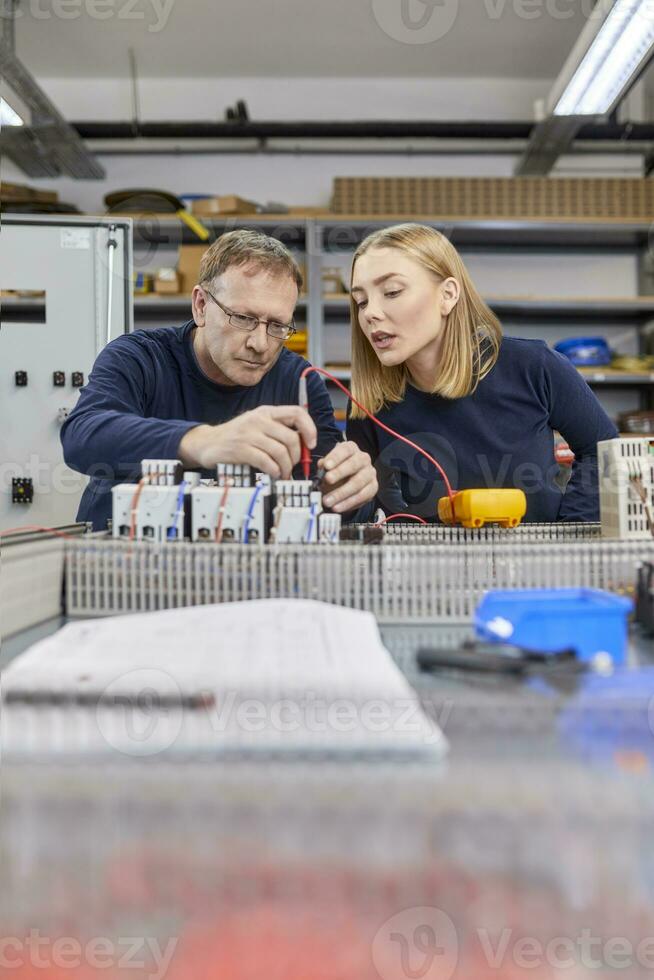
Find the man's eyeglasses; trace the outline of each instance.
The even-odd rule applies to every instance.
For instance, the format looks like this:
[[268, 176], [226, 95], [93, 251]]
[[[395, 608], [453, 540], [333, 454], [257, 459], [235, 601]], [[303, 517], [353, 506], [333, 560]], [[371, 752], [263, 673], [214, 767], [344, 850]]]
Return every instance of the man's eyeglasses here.
[[231, 325], [239, 329], [249, 332], [253, 332], [262, 323], [266, 325], [267, 334], [275, 339], [282, 340], [287, 340], [297, 331], [293, 321], [291, 324], [278, 322], [273, 320], [265, 320], [246, 314], [237, 313], [224, 306], [216, 298], [204, 285], [202, 288], [213, 301], [226, 315]]

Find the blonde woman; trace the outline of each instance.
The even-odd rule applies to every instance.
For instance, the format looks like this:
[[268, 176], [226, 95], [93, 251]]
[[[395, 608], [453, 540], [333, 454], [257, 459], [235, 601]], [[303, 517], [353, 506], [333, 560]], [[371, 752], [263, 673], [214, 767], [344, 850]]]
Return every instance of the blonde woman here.
[[[499, 321], [480, 297], [456, 249], [441, 233], [420, 224], [403, 224], [372, 233], [355, 252], [351, 280], [352, 352], [352, 391], [355, 398], [385, 424], [422, 446], [440, 462], [454, 488], [515, 487], [525, 490], [528, 522], [591, 521], [599, 520], [596, 443], [616, 436], [618, 432], [574, 366], [542, 341], [503, 337]], [[379, 477], [378, 503], [387, 514], [408, 513], [437, 521], [437, 500], [446, 493], [441, 477], [423, 457], [373, 424], [356, 406], [351, 405], [347, 436], [373, 457]], [[570, 479], [564, 490], [556, 479], [559, 469], [554, 457], [554, 430], [558, 430], [576, 455]]]

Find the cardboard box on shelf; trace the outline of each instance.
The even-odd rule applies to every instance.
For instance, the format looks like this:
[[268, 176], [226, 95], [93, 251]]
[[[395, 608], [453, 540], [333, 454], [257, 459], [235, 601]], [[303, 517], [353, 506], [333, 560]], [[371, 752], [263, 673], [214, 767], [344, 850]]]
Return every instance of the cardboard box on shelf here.
[[[210, 243], [199, 245], [182, 245], [179, 250], [179, 254], [177, 266], [177, 271], [180, 277], [180, 289], [183, 293], [190, 294], [193, 288], [199, 281], [199, 269], [202, 258], [209, 247]], [[305, 294], [307, 290], [307, 272], [305, 259], [296, 255], [296, 260], [302, 275], [304, 286], [300, 293]]]
[[324, 267], [322, 271], [322, 291], [323, 295], [340, 295], [346, 292], [342, 277], [342, 271], [340, 267], [331, 267]]
[[228, 215], [249, 214], [256, 213], [257, 205], [253, 202], [242, 198], [236, 195], [225, 195], [199, 199], [192, 201], [192, 213], [199, 217], [206, 217]]
[[193, 288], [199, 281], [199, 269], [201, 260], [209, 246], [204, 245], [182, 245], [179, 250], [179, 255], [177, 269], [180, 279], [180, 290], [185, 293], [190, 294]]
[[158, 271], [154, 286], [155, 293], [160, 294], [179, 294], [181, 286], [181, 278], [177, 270], [173, 268], [163, 268]]

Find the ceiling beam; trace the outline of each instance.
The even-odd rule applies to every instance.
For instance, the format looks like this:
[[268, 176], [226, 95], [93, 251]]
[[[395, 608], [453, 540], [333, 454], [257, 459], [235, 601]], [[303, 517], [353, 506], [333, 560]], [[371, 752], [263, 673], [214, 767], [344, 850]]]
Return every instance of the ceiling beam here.
[[[143, 122], [104, 120], [71, 121], [71, 125], [83, 140], [126, 141], [160, 139], [199, 140], [227, 140], [239, 143], [245, 140], [290, 139], [344, 140], [362, 139], [397, 140], [470, 140], [512, 142], [529, 140], [539, 125], [529, 121], [479, 120], [460, 121], [380, 120], [319, 121], [309, 120], [227, 122], [206, 120], [190, 120]], [[613, 122], [589, 123], [584, 117], [576, 138], [590, 143], [654, 141], [654, 123], [617, 123]]]

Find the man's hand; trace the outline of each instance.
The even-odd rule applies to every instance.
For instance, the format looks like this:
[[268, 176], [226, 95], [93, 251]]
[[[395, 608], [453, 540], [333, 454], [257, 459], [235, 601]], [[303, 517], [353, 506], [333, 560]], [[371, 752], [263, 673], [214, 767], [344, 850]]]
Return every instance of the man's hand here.
[[184, 466], [211, 469], [218, 463], [245, 464], [276, 479], [290, 479], [294, 467], [300, 460], [302, 438], [311, 450], [317, 445], [317, 430], [309, 412], [298, 406], [261, 406], [220, 425], [199, 425], [188, 431], [181, 440], [178, 451], [179, 457]]
[[325, 506], [338, 513], [344, 513], [356, 509], [376, 496], [378, 489], [377, 475], [368, 454], [360, 450], [355, 442], [345, 442], [338, 445], [317, 465], [327, 471], [320, 489], [324, 495], [323, 502]]

